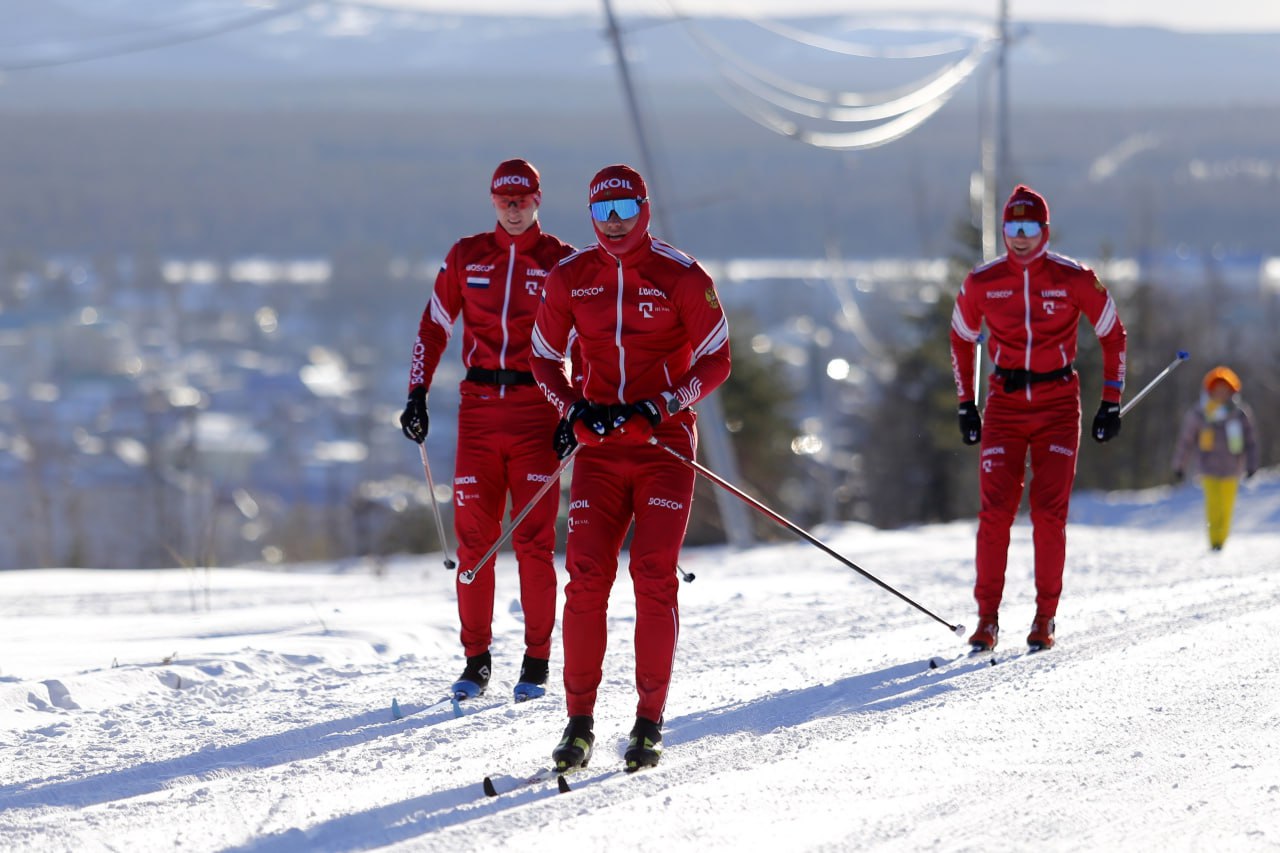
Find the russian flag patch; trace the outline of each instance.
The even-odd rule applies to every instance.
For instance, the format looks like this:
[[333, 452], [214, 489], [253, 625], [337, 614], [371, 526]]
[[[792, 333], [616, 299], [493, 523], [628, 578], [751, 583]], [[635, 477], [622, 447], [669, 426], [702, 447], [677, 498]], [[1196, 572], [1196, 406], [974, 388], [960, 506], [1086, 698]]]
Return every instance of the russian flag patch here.
[[486, 277], [468, 277], [466, 281], [467, 287], [472, 288], [488, 288], [490, 285], [490, 280]]

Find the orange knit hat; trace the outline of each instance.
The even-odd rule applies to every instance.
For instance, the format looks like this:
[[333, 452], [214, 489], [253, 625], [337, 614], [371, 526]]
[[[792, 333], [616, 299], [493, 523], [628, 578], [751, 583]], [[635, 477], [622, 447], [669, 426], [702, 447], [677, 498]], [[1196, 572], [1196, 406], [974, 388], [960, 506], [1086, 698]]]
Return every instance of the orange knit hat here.
[[1226, 383], [1232, 389], [1233, 393], [1240, 393], [1242, 388], [1242, 384], [1237, 374], [1232, 370], [1225, 366], [1217, 366], [1208, 372], [1205, 376], [1203, 382], [1203, 386], [1205, 390], [1210, 390], [1215, 383], [1219, 381]]

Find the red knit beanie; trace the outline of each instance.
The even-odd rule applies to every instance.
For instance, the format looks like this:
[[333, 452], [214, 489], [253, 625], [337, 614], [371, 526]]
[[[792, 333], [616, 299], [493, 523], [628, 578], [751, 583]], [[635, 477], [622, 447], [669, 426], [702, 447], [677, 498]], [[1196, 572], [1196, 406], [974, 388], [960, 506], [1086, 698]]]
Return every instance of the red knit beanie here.
[[539, 172], [530, 163], [522, 159], [513, 159], [502, 162], [496, 169], [491, 182], [491, 194], [514, 196], [534, 194], [540, 191]]
[[644, 199], [648, 197], [647, 187], [641, 175], [631, 167], [623, 164], [614, 164], [601, 169], [592, 180], [589, 189], [589, 203], [623, 198]]
[[1003, 222], [1018, 221], [1032, 221], [1047, 225], [1050, 221], [1048, 204], [1042, 196], [1027, 186], [1020, 184], [1015, 188], [1005, 206], [1003, 216]]

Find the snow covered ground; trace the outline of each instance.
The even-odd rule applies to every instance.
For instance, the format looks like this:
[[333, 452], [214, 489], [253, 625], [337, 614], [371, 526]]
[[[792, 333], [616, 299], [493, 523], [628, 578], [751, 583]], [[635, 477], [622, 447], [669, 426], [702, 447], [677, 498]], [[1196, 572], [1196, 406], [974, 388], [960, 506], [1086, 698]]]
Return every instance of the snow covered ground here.
[[[1276, 850], [1280, 840], [1280, 473], [1264, 471], [1240, 492], [1236, 530], [1221, 554], [1207, 551], [1195, 487], [1121, 495], [1076, 495], [1057, 648], [1034, 657], [1019, 653], [1033, 612], [1030, 531], [1024, 520], [1015, 528], [998, 665], [966, 659], [931, 670], [929, 662], [961, 655], [964, 643], [941, 625], [800, 540], [736, 552], [688, 550], [681, 565], [697, 579], [681, 586], [683, 623], [661, 765], [630, 777], [617, 771], [634, 712], [631, 651], [632, 599], [625, 581], [615, 590], [594, 760], [566, 795], [543, 783], [486, 799], [480, 781], [491, 774], [502, 788], [545, 765], [564, 724], [563, 694], [556, 680], [547, 698], [517, 706], [507, 702], [523, 649], [511, 558], [500, 560], [494, 684], [465, 716], [431, 706], [461, 670], [451, 583], [439, 555], [373, 566], [301, 566], [283, 570], [5, 572], [0, 582], [0, 848], [30, 851], [555, 850]], [[974, 625], [970, 591], [974, 524], [962, 523], [886, 532], [853, 525], [816, 531], [825, 542], [949, 621]]]

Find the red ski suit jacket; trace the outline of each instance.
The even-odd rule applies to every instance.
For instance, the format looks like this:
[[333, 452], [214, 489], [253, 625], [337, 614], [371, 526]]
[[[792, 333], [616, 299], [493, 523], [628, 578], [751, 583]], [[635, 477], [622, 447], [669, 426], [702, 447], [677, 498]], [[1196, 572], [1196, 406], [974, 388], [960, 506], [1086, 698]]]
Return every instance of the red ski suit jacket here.
[[[534, 330], [532, 370], [539, 384], [561, 415], [580, 397], [602, 404], [632, 403], [673, 394], [684, 410], [710, 393], [726, 379], [730, 371], [728, 326], [711, 278], [694, 259], [662, 241], [649, 237], [620, 260], [595, 244], [562, 260], [548, 278], [544, 302], [538, 313]], [[565, 372], [563, 363], [572, 330], [576, 332], [582, 363], [582, 390], [579, 394]]]
[[[1067, 257], [1044, 251], [1024, 265], [1007, 255], [974, 269], [965, 279], [954, 307], [950, 334], [954, 376], [959, 400], [976, 400], [974, 387], [975, 349], [984, 319], [988, 328], [990, 358], [997, 367], [1046, 373], [1064, 368], [1076, 358], [1078, 321], [1083, 312], [1093, 325], [1103, 351], [1104, 386], [1102, 400], [1119, 402], [1125, 377], [1125, 332], [1112, 298], [1091, 269]], [[1056, 385], [1027, 384], [1026, 400]]]
[[[645, 233], [635, 248], [618, 257], [595, 245], [562, 260], [549, 276], [533, 334], [533, 373], [561, 415], [581, 396], [597, 404], [616, 405], [646, 400], [677, 401], [681, 409], [654, 428], [654, 437], [691, 459], [695, 453], [694, 414], [686, 408], [716, 389], [731, 372], [728, 327], [711, 278], [692, 258]], [[694, 472], [662, 449], [646, 443], [629, 443], [615, 432], [600, 445], [584, 445], [575, 458], [571, 488], [566, 561], [569, 577], [562, 623], [566, 698], [569, 715], [592, 715], [602, 674], [609, 594], [617, 572], [621, 546], [634, 518], [629, 567], [636, 599], [635, 643], [637, 715], [656, 722], [663, 718], [679, 630], [677, 564], [693, 498]], [[571, 384], [563, 363], [572, 330], [577, 334], [574, 369], [583, 376], [581, 394]]]
[[423, 314], [410, 368], [409, 389], [421, 384], [428, 387], [451, 336], [454, 322], [461, 312], [464, 320], [462, 358], [465, 366], [496, 370], [530, 371], [530, 334], [545, 280], [556, 263], [574, 251], [572, 246], [542, 231], [537, 221], [521, 235], [511, 236], [499, 225], [493, 231], [462, 238], [451, 248], [437, 276], [432, 297]]

